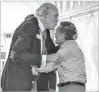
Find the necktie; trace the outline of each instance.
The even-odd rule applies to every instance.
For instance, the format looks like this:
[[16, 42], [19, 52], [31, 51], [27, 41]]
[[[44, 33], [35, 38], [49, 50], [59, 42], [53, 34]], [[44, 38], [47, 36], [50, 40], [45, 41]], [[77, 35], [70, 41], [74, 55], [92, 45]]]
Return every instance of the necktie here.
[[49, 29], [44, 30], [46, 31], [46, 39], [50, 39], [50, 33]]

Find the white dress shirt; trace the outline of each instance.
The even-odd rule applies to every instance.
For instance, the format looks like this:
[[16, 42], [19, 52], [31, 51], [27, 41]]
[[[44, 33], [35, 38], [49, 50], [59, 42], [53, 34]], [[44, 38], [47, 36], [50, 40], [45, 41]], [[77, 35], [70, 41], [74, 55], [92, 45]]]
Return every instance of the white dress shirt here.
[[39, 28], [40, 28], [39, 32], [40, 30], [40, 36], [41, 40], [40, 38], [41, 42], [41, 48], [42, 60], [41, 67], [46, 65], [46, 55], [44, 55], [42, 54], [43, 50], [43, 43], [44, 37], [43, 39], [43, 34], [42, 34], [45, 30], [44, 26], [41, 21], [38, 17], [38, 16], [35, 15], [36, 19], [37, 17]]

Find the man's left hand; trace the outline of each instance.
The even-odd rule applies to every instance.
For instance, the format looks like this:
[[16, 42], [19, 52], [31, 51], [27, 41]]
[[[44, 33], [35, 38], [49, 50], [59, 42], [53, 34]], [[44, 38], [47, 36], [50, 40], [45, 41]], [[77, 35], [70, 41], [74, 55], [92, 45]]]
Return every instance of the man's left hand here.
[[36, 68], [36, 67], [33, 66], [32, 69], [32, 73], [33, 75], [37, 75], [38, 77], [39, 74]]

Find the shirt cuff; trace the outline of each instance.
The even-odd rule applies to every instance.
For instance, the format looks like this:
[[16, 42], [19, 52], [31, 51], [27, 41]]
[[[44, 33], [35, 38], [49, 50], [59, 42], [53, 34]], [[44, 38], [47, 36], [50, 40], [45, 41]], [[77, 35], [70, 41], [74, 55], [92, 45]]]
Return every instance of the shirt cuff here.
[[41, 66], [42, 67], [46, 65], [46, 55], [42, 55], [42, 59]]

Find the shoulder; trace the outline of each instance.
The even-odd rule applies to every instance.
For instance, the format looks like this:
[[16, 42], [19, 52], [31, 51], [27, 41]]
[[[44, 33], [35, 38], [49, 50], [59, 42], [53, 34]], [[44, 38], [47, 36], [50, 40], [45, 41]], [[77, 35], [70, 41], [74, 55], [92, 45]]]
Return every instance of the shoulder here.
[[75, 50], [79, 49], [79, 47], [76, 41], [72, 40], [74, 41], [70, 41], [65, 47], [66, 48], [69, 50], [75, 51]]
[[74, 41], [69, 41], [71, 42], [68, 42], [64, 44], [62, 45], [64, 46], [61, 46], [57, 53], [60, 55], [63, 55], [70, 52], [74, 52], [79, 49], [79, 48], [78, 44]]
[[36, 19], [35, 21], [34, 17], [29, 18], [31, 17], [26, 17], [24, 21], [17, 27], [16, 31], [18, 31], [18, 33], [23, 32], [24, 32], [31, 35], [36, 34], [37, 28], [39, 28], [37, 22], [36, 24]]
[[25, 20], [31, 20], [35, 17], [33, 16], [35, 15], [31, 14], [27, 16], [26, 16]]

